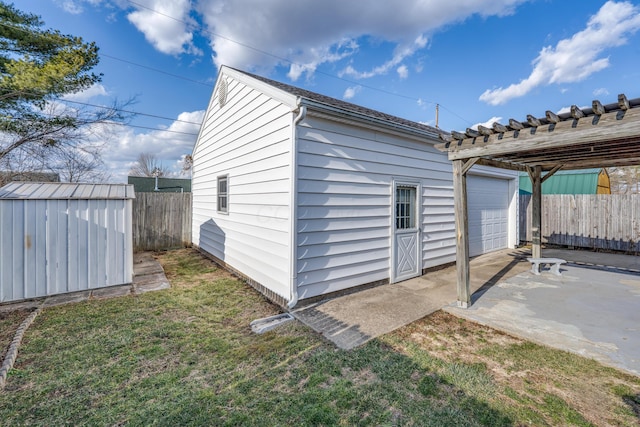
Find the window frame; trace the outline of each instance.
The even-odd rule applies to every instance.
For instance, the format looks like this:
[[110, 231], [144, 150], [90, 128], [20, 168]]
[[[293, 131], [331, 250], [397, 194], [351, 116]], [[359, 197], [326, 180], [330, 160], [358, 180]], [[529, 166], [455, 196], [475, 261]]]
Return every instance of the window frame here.
[[395, 230], [399, 231], [410, 230], [414, 230], [418, 228], [418, 204], [418, 186], [413, 184], [396, 183], [395, 187], [394, 208], [394, 220]]
[[[229, 174], [217, 176], [216, 197], [216, 209], [218, 213], [225, 214], [229, 214]], [[221, 193], [221, 185], [224, 181], [225, 191]], [[224, 199], [224, 203], [220, 202]], [[220, 207], [224, 204], [224, 208]]]

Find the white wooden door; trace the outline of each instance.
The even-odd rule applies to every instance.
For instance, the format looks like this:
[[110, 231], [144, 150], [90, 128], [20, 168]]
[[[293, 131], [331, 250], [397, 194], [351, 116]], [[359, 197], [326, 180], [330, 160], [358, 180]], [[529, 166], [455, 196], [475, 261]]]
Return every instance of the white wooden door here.
[[417, 184], [406, 184], [396, 183], [394, 186], [394, 238], [393, 236], [394, 248], [392, 282], [396, 282], [408, 279], [419, 275], [421, 271], [420, 267], [421, 263], [420, 250], [419, 205], [418, 201], [419, 193]]

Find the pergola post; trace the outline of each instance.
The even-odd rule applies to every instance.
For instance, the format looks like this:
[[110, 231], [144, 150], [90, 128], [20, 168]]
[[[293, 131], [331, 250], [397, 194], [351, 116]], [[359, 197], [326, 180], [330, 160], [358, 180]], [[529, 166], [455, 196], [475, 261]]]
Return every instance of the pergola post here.
[[466, 177], [465, 162], [462, 160], [453, 160], [453, 180], [456, 234], [456, 257], [457, 279], [457, 294], [459, 307], [467, 308], [471, 304], [469, 264], [469, 246], [468, 227], [467, 196]]
[[542, 177], [541, 179], [542, 170], [541, 166], [536, 166], [532, 168], [530, 176], [532, 183], [532, 214], [531, 219], [532, 241], [532, 258], [541, 258], [542, 212]]

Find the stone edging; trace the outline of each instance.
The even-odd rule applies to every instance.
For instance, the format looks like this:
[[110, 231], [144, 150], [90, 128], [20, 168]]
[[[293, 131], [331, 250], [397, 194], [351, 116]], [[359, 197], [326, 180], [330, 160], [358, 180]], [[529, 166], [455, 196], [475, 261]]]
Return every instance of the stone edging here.
[[12, 369], [14, 363], [17, 357], [19, 347], [25, 332], [40, 312], [42, 308], [38, 308], [30, 314], [21, 324], [17, 330], [11, 343], [1, 367], [0, 368], [0, 390], [4, 389], [6, 382], [7, 375], [10, 369]]

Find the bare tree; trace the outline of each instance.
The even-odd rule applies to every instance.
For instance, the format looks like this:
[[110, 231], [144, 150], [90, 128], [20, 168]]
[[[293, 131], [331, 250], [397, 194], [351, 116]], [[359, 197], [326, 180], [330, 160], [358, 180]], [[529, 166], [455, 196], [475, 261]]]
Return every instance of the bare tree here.
[[155, 177], [165, 177], [171, 174], [170, 170], [159, 161], [156, 155], [143, 152], [138, 157], [134, 166], [130, 169], [129, 174], [132, 176]]
[[191, 155], [184, 155], [180, 161], [181, 167], [180, 175], [182, 176], [191, 177], [193, 165], [193, 159]]
[[[0, 156], [0, 171], [4, 171], [3, 176], [8, 179], [12, 176], [29, 174], [48, 173], [54, 173], [58, 175], [61, 181], [74, 182], [103, 182], [108, 180], [110, 176], [105, 167], [102, 155], [106, 147], [113, 137], [113, 126], [121, 126], [122, 120], [126, 120], [133, 115], [122, 111], [120, 106], [115, 105], [110, 107], [76, 109], [59, 102], [51, 102], [46, 105], [44, 111], [51, 117], [61, 114], [66, 116], [73, 115], [82, 121], [78, 127], [61, 128], [49, 136], [56, 138], [50, 141], [42, 140], [38, 143], [29, 143], [21, 144]], [[12, 135], [0, 133], [0, 140], [12, 139]], [[127, 105], [134, 101], [131, 100], [121, 105]]]
[[[119, 108], [126, 104], [94, 109], [69, 107], [65, 96], [84, 91], [101, 81], [102, 75], [91, 72], [99, 64], [98, 47], [93, 43], [85, 43], [80, 37], [63, 34], [59, 31], [43, 28], [44, 23], [38, 16], [21, 11], [12, 5], [0, 1], [0, 115], [0, 162], [10, 158], [27, 160], [19, 165], [10, 164], [15, 168], [21, 168], [24, 164], [34, 163], [24, 156], [40, 154], [52, 146], [72, 150], [86, 141], [87, 130], [102, 124], [125, 122], [129, 115]], [[13, 154], [14, 150], [22, 152]]]
[[111, 178], [111, 174], [104, 168], [104, 163], [102, 159], [102, 147], [94, 146], [88, 147], [80, 147], [73, 150], [58, 150], [56, 157], [56, 162], [49, 168], [54, 172], [58, 173], [62, 181], [67, 182], [106, 182]]

